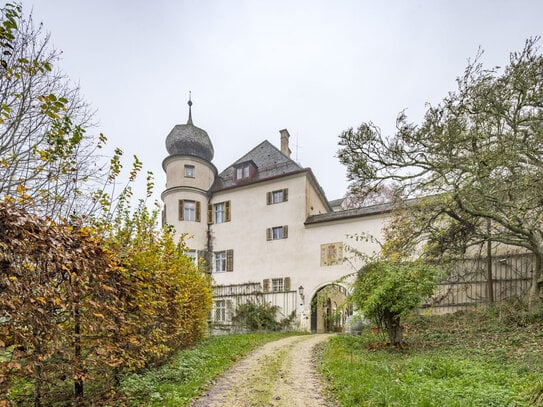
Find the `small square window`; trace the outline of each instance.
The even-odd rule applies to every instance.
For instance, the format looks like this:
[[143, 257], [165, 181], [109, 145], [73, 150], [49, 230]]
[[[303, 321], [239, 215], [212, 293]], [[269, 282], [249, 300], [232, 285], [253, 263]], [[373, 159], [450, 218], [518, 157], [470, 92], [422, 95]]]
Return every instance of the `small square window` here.
[[282, 226], [278, 227], [273, 227], [272, 230], [272, 240], [283, 239], [284, 235], [284, 230]]
[[280, 191], [276, 191], [272, 192], [272, 203], [279, 203], [284, 201], [284, 191], [282, 190], [278, 190]]
[[185, 165], [184, 168], [184, 177], [190, 178], [194, 178], [195, 176], [195, 167], [192, 165]]

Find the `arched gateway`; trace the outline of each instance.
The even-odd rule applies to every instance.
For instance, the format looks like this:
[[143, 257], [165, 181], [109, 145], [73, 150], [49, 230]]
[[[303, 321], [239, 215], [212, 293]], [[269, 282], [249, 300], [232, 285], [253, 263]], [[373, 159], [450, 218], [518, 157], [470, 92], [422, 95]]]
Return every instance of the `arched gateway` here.
[[340, 332], [344, 332], [345, 323], [348, 316], [352, 315], [352, 308], [347, 304], [348, 290], [344, 287], [336, 283], [332, 283], [318, 289], [311, 299], [311, 324], [310, 328], [312, 333]]

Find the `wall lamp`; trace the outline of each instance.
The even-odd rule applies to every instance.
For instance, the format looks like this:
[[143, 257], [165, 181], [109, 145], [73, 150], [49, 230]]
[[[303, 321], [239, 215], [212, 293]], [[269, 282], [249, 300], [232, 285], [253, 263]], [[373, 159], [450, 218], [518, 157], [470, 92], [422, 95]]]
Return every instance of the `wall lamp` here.
[[305, 301], [304, 291], [304, 287], [302, 286], [301, 285], [298, 289], [299, 294], [301, 299], [303, 300], [301, 301]]

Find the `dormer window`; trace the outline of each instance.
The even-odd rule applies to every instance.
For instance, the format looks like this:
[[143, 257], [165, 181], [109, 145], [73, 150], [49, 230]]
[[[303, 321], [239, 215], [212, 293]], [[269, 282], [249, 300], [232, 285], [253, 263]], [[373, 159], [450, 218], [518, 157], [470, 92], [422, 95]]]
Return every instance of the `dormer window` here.
[[245, 181], [251, 179], [255, 175], [256, 171], [256, 167], [255, 165], [252, 161], [248, 161], [235, 166], [234, 171], [234, 175], [235, 181]]
[[250, 168], [249, 164], [246, 164], [237, 168], [236, 169], [236, 179], [238, 179], [249, 178], [250, 174]]

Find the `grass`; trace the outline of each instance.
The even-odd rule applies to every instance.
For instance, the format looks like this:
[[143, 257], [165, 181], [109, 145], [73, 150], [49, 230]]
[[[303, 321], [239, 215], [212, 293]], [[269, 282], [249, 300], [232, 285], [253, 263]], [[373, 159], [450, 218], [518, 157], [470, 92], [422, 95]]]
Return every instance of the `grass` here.
[[329, 382], [328, 391], [344, 406], [526, 406], [543, 404], [543, 312], [529, 313], [518, 303], [488, 309], [442, 316], [418, 316], [409, 318], [406, 323], [406, 346], [398, 349], [386, 347], [383, 336], [366, 331], [360, 336], [341, 336], [333, 338], [324, 348], [320, 368]]
[[251, 334], [210, 337], [191, 349], [180, 351], [171, 362], [158, 369], [139, 374], [130, 375], [122, 380], [120, 388], [125, 397], [124, 401], [130, 406], [187, 406], [193, 398], [204, 392], [210, 382], [238, 360], [260, 345], [290, 335], [282, 333], [271, 333], [269, 334]]

